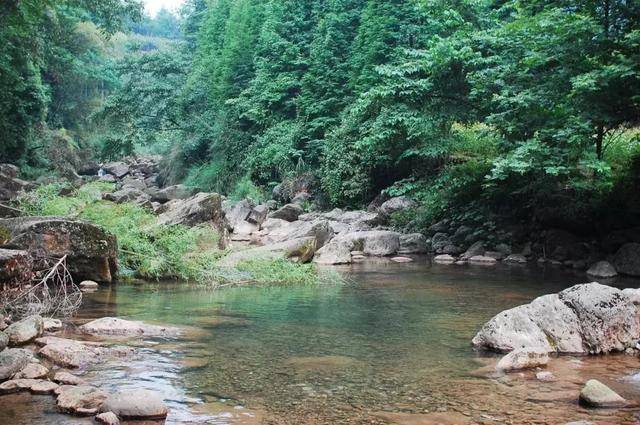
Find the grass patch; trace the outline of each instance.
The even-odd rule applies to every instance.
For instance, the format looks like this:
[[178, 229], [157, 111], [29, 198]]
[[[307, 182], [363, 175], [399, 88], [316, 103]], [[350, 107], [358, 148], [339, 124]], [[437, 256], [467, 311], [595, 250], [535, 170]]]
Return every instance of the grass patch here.
[[102, 193], [115, 190], [113, 185], [100, 182], [93, 182], [74, 190], [63, 184], [45, 185], [18, 198], [18, 207], [30, 215], [59, 216], [84, 219], [100, 226], [118, 238], [120, 275], [148, 279], [164, 279], [168, 278], [193, 281], [214, 286], [227, 286], [251, 283], [288, 285], [295, 284], [316, 284], [342, 281], [338, 273], [318, 269], [312, 264], [297, 264], [281, 259], [259, 259], [241, 262], [234, 268], [220, 267], [218, 261], [228, 253], [218, 249], [219, 236], [211, 226], [203, 225], [192, 227], [158, 225], [156, 216], [146, 209], [133, 203], [118, 204], [102, 200]]

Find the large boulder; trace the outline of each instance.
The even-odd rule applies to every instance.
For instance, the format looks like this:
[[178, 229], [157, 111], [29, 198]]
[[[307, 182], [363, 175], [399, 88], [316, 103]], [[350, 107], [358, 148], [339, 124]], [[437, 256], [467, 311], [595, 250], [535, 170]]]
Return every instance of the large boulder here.
[[0, 332], [0, 351], [2, 351], [8, 346], [9, 340], [7, 334], [1, 331]]
[[8, 337], [10, 346], [16, 346], [23, 345], [30, 342], [40, 336], [41, 336], [44, 330], [43, 318], [37, 315], [32, 315], [12, 324], [4, 331]]
[[222, 197], [218, 194], [201, 192], [194, 196], [183, 200], [175, 200], [168, 203], [163, 206], [163, 211], [158, 217], [158, 223], [164, 225], [183, 225], [192, 226], [203, 223], [212, 223], [217, 230], [219, 231], [228, 227], [222, 207]]
[[417, 205], [415, 201], [403, 196], [395, 197], [388, 200], [383, 203], [378, 210], [383, 214], [388, 215], [394, 214], [394, 213], [407, 210], [413, 208]]
[[[350, 263], [351, 259], [350, 255], [351, 251], [362, 251], [364, 254], [374, 256], [390, 256], [396, 254], [400, 247], [400, 236], [397, 232], [377, 230], [354, 232], [345, 234], [341, 234], [335, 237], [321, 249], [317, 252], [313, 262], [321, 264], [341, 264]], [[345, 255], [349, 252], [349, 258]]]
[[259, 226], [263, 224], [267, 218], [269, 211], [269, 207], [265, 204], [261, 204], [263, 205], [258, 205], [254, 207], [246, 218], [247, 221], [251, 223]]
[[32, 351], [23, 349], [11, 348], [0, 351], [0, 381], [4, 381], [10, 378], [21, 370], [34, 359]]
[[400, 244], [399, 253], [404, 254], [419, 254], [428, 252], [427, 239], [423, 234], [419, 233], [413, 233], [411, 234], [405, 234], [400, 236]]
[[251, 213], [253, 209], [253, 204], [248, 199], [244, 199], [232, 205], [229, 204], [229, 201], [225, 201], [223, 204], [223, 208], [230, 226], [231, 230], [235, 231], [235, 228], [240, 226], [248, 218]]
[[[290, 239], [275, 243], [271, 243], [264, 246], [255, 247], [230, 253], [221, 259], [218, 264], [222, 267], [232, 269], [241, 262], [259, 260], [283, 258], [288, 259], [298, 259], [305, 262], [312, 258], [316, 251], [317, 242], [315, 237], [302, 237], [295, 239]], [[235, 269], [232, 273], [238, 273]]]
[[270, 214], [269, 217], [272, 218], [281, 219], [290, 222], [296, 221], [300, 215], [304, 213], [304, 211], [302, 207], [296, 204], [287, 204]]
[[23, 282], [27, 281], [31, 278], [33, 270], [33, 259], [27, 251], [21, 250], [0, 249], [0, 282]]
[[632, 276], [640, 276], [640, 243], [627, 243], [620, 248], [616, 254], [614, 260], [615, 269], [620, 273]]
[[11, 234], [11, 244], [30, 253], [35, 260], [45, 266], [50, 258], [60, 258], [67, 255], [67, 266], [72, 275], [78, 280], [89, 279], [101, 282], [112, 282], [117, 271], [117, 245], [115, 237], [94, 224], [85, 221], [54, 217], [20, 217], [22, 218], [0, 219], [0, 232]]
[[134, 389], [130, 390], [122, 390], [112, 394], [105, 400], [101, 408], [102, 412], [112, 412], [119, 417], [123, 419], [161, 419], [166, 417], [169, 410], [162, 398], [159, 394], [153, 391], [141, 389]]
[[128, 164], [123, 162], [119, 161], [117, 162], [112, 162], [106, 164], [102, 167], [107, 173], [112, 175], [119, 179], [123, 178], [125, 176], [130, 173], [130, 168]]
[[99, 412], [101, 407], [109, 395], [106, 392], [91, 386], [82, 385], [80, 386], [63, 386], [59, 387], [57, 402], [57, 406], [61, 411], [78, 415], [94, 415]]
[[629, 347], [633, 347], [640, 336], [640, 326], [635, 306], [629, 297], [618, 289], [595, 283], [590, 283], [575, 286], [556, 294], [542, 296], [527, 304], [500, 313], [484, 325], [473, 340], [473, 345], [478, 348], [507, 351], [523, 348], [540, 348], [550, 352], [566, 353], [593, 354], [621, 351]]
[[150, 192], [146, 192], [151, 195], [151, 200], [155, 202], [165, 203], [172, 200], [181, 199], [186, 199], [192, 196], [193, 190], [183, 185], [174, 185], [156, 191]]
[[468, 260], [476, 256], [483, 256], [485, 252], [485, 247], [483, 242], [482, 241], [478, 241], [473, 244], [462, 254], [461, 259], [464, 260]]
[[40, 379], [45, 378], [49, 373], [49, 369], [39, 363], [29, 363], [28, 365], [13, 376], [13, 379]]

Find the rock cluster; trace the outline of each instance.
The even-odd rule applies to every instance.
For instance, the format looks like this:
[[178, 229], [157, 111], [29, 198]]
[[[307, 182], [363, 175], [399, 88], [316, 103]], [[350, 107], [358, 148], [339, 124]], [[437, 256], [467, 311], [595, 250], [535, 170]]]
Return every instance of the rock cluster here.
[[[51, 394], [55, 396], [58, 409], [63, 412], [81, 416], [97, 415], [96, 419], [99, 423], [118, 424], [120, 419], [145, 419], [153, 420], [166, 418], [168, 409], [161, 396], [155, 392], [142, 389], [126, 390], [111, 394], [87, 383], [83, 379], [64, 370], [57, 370], [50, 381], [51, 372], [47, 364], [65, 368], [78, 368], [105, 360], [106, 356], [118, 356], [130, 354], [132, 349], [107, 346], [97, 342], [80, 341], [50, 336], [42, 336], [45, 322], [51, 324], [55, 319], [44, 319], [38, 316], [29, 316], [8, 326], [4, 332], [0, 332], [0, 395], [25, 391], [35, 394]], [[128, 336], [153, 335], [176, 335], [178, 330], [118, 319], [106, 318], [87, 323], [83, 330], [95, 334], [124, 335]], [[35, 355], [30, 349], [20, 348], [5, 348], [8, 344], [13, 346], [29, 344], [34, 341], [39, 348]], [[58, 330], [63, 326], [50, 326], [49, 329]], [[110, 331], [106, 330], [109, 325], [114, 326]]]
[[[234, 204], [227, 203], [223, 205], [232, 232], [231, 240], [237, 242], [246, 242], [257, 247], [230, 256], [225, 262], [232, 264], [236, 261], [252, 255], [284, 256], [302, 261], [312, 261], [322, 264], [346, 264], [365, 259], [368, 255], [377, 257], [426, 253], [428, 250], [426, 237], [420, 233], [402, 234], [390, 230], [385, 226], [388, 222], [388, 214], [414, 205], [413, 200], [392, 198], [372, 211], [345, 211], [337, 209], [327, 212], [306, 212], [299, 203], [286, 204], [279, 208], [272, 204], [254, 205], [250, 200], [244, 200]], [[407, 257], [399, 257], [398, 263], [410, 261]]]

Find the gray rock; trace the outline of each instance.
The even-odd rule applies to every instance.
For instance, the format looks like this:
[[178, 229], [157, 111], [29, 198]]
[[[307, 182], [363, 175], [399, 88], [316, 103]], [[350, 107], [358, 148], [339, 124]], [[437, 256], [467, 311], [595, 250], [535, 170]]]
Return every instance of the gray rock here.
[[640, 243], [627, 243], [619, 249], [614, 258], [614, 265], [618, 273], [634, 276], [640, 276]]
[[398, 252], [404, 254], [419, 254], [428, 252], [427, 239], [423, 234], [419, 233], [408, 234], [400, 235], [400, 248]]
[[269, 212], [269, 206], [262, 204], [264, 205], [258, 205], [251, 210], [249, 214], [246, 218], [246, 221], [255, 224], [259, 226], [262, 225], [265, 221]]
[[140, 191], [144, 191], [147, 187], [146, 181], [142, 179], [128, 176], [122, 180], [122, 189], [134, 189]]
[[303, 205], [304, 203], [311, 202], [313, 198], [313, 196], [308, 193], [304, 192], [301, 192], [297, 194], [292, 198], [291, 203], [299, 205]]
[[99, 412], [102, 405], [108, 397], [107, 393], [101, 390], [91, 386], [62, 386], [58, 392], [57, 405], [60, 410], [66, 413], [70, 413], [78, 415], [86, 415], [84, 416], [94, 415]]
[[[6, 394], [15, 393], [23, 391], [31, 391], [32, 388], [38, 386], [44, 382], [49, 382], [38, 379], [27, 379], [21, 378], [19, 379], [14, 379], [3, 382], [0, 386], [0, 394]], [[52, 383], [55, 387], [48, 392], [52, 392], [57, 385]], [[40, 387], [41, 392], [43, 387]]]
[[496, 261], [500, 261], [504, 259], [505, 258], [505, 254], [499, 251], [486, 251], [484, 255], [488, 257], [494, 258]]
[[100, 181], [107, 183], [114, 183], [117, 181], [116, 177], [110, 174], [105, 174], [99, 178], [99, 182]]
[[612, 278], [618, 275], [614, 267], [609, 262], [605, 261], [601, 261], [592, 265], [587, 271], [587, 275], [591, 277], [598, 278], [605, 278], [603, 279]]
[[34, 359], [31, 351], [22, 349], [9, 348], [11, 349], [6, 349], [0, 352], [0, 381], [7, 380], [24, 368], [29, 363]]
[[560, 299], [574, 310], [581, 324], [583, 344], [587, 352], [593, 354], [606, 353], [612, 351], [623, 351], [628, 347], [633, 347], [640, 337], [640, 326], [635, 307], [631, 300], [618, 289], [596, 283], [591, 283], [573, 286], [559, 293]]
[[473, 343], [475, 347], [503, 351], [509, 351], [520, 348], [536, 347], [545, 349], [549, 352], [570, 353], [606, 353], [612, 351], [622, 351], [628, 347], [632, 347], [640, 336], [640, 331], [634, 305], [627, 296], [617, 289], [595, 283], [574, 286], [557, 294], [546, 295], [536, 299], [531, 303], [502, 312], [486, 323], [474, 338]]
[[192, 196], [193, 190], [183, 185], [174, 185], [159, 190], [153, 193], [150, 193], [152, 201], [163, 203], [173, 200], [182, 199], [186, 199]]
[[53, 217], [19, 217], [21, 218], [0, 219], [0, 227], [8, 230], [11, 234], [12, 244], [29, 252], [33, 258], [36, 266], [45, 265], [49, 258], [60, 258], [66, 255], [67, 267], [76, 280], [90, 279], [100, 282], [111, 282], [117, 270], [117, 246], [115, 237], [98, 226], [85, 221]]
[[228, 228], [228, 223], [222, 210], [222, 199], [220, 195], [213, 193], [198, 193], [197, 195], [183, 200], [175, 200], [165, 204], [163, 213], [158, 216], [158, 224], [165, 225], [181, 225], [192, 226], [204, 223], [212, 223], [216, 229], [220, 232]]
[[527, 259], [524, 255], [520, 254], [509, 254], [504, 260], [505, 263], [520, 264], [526, 264], [528, 260]]
[[396, 197], [390, 199], [385, 202], [380, 206], [379, 210], [382, 214], [389, 215], [393, 214], [397, 212], [404, 211], [416, 207], [416, 202], [404, 196]]
[[102, 168], [108, 173], [114, 176], [119, 179], [127, 175], [130, 171], [130, 166], [123, 162], [110, 162], [112, 163], [105, 164]]
[[499, 243], [501, 244], [496, 245], [495, 249], [499, 252], [501, 252], [505, 257], [511, 254], [512, 254], [512, 248], [510, 245], [503, 243]]
[[590, 379], [581, 390], [579, 399], [580, 403], [590, 407], [621, 407], [627, 404], [625, 399], [605, 385], [594, 379]]
[[130, 187], [124, 187], [117, 191], [110, 193], [106, 193], [103, 195], [103, 199], [119, 204], [127, 202], [131, 202], [142, 203], [146, 201], [150, 200], [150, 196], [144, 192], [138, 189]]
[[449, 227], [450, 222], [448, 219], [444, 219], [437, 223], [436, 223], [429, 227], [429, 231], [433, 233], [433, 234], [438, 233], [447, 233], [449, 230], [450, 225]]
[[284, 220], [290, 222], [296, 221], [300, 215], [304, 213], [304, 211], [299, 205], [293, 204], [288, 204], [275, 211], [268, 216], [271, 218], [275, 218]]
[[441, 264], [452, 264], [456, 262], [456, 258], [448, 254], [442, 254], [434, 257], [434, 262]]
[[468, 260], [476, 256], [483, 256], [485, 252], [485, 250], [484, 243], [481, 241], [477, 241], [479, 242], [476, 242], [472, 245], [462, 254], [461, 259], [466, 260]]
[[109, 396], [105, 401], [101, 408], [103, 412], [111, 412], [124, 419], [161, 419], [166, 417], [169, 410], [162, 398], [158, 393], [152, 391], [140, 389], [122, 390]]
[[247, 220], [253, 209], [253, 204], [249, 199], [244, 199], [231, 206], [229, 201], [225, 201], [223, 204], [223, 208], [225, 212], [227, 220], [229, 223], [231, 230], [235, 231], [235, 228]]
[[640, 288], [627, 288], [622, 290], [622, 293], [629, 298], [631, 302], [635, 305], [640, 305]]
[[540, 366], [544, 366], [548, 363], [549, 359], [548, 353], [546, 349], [533, 347], [531, 348], [517, 349], [512, 351], [503, 357], [497, 364], [496, 369], [500, 371], [510, 371], [535, 368]]
[[37, 315], [33, 315], [12, 324], [4, 331], [8, 337], [10, 346], [16, 346], [28, 343], [40, 336], [41, 336], [44, 330], [43, 318]]
[[352, 262], [351, 250], [352, 244], [350, 240], [340, 237], [336, 237], [317, 251], [312, 262], [319, 264], [337, 265], [338, 264], [348, 264]]

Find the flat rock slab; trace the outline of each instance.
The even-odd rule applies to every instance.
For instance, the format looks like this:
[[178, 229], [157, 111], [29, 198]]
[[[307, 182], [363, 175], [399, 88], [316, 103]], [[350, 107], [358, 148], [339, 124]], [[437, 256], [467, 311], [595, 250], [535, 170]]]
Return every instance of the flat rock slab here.
[[168, 413], [168, 409], [159, 393], [142, 389], [135, 389], [133, 390], [123, 390], [110, 395], [105, 401], [102, 407], [102, 412], [112, 412], [122, 419], [158, 419], [165, 418]]
[[83, 325], [79, 329], [84, 333], [105, 336], [121, 336], [125, 337], [148, 336], [175, 337], [180, 334], [180, 329], [172, 327], [168, 327], [152, 325], [141, 322], [125, 320], [111, 317], [100, 318]]
[[6, 381], [0, 384], [0, 394], [5, 394], [14, 393], [22, 391], [29, 391], [35, 394], [49, 394], [54, 392], [58, 387], [58, 385], [50, 381], [38, 379], [14, 379], [12, 380]]
[[54, 337], [44, 337], [36, 340], [36, 344], [43, 346], [38, 352], [39, 355], [59, 366], [67, 368], [79, 368], [102, 361], [108, 356], [121, 357], [132, 354], [133, 349], [128, 347], [107, 347], [97, 343], [86, 342]]
[[68, 372], [63, 371], [59, 371], [54, 374], [53, 381], [58, 383], [62, 385], [85, 385], [86, 381], [79, 377]]
[[57, 406], [62, 412], [80, 415], [94, 415], [98, 413], [105, 400], [108, 398], [108, 393], [97, 388], [89, 386], [61, 386], [58, 391]]

